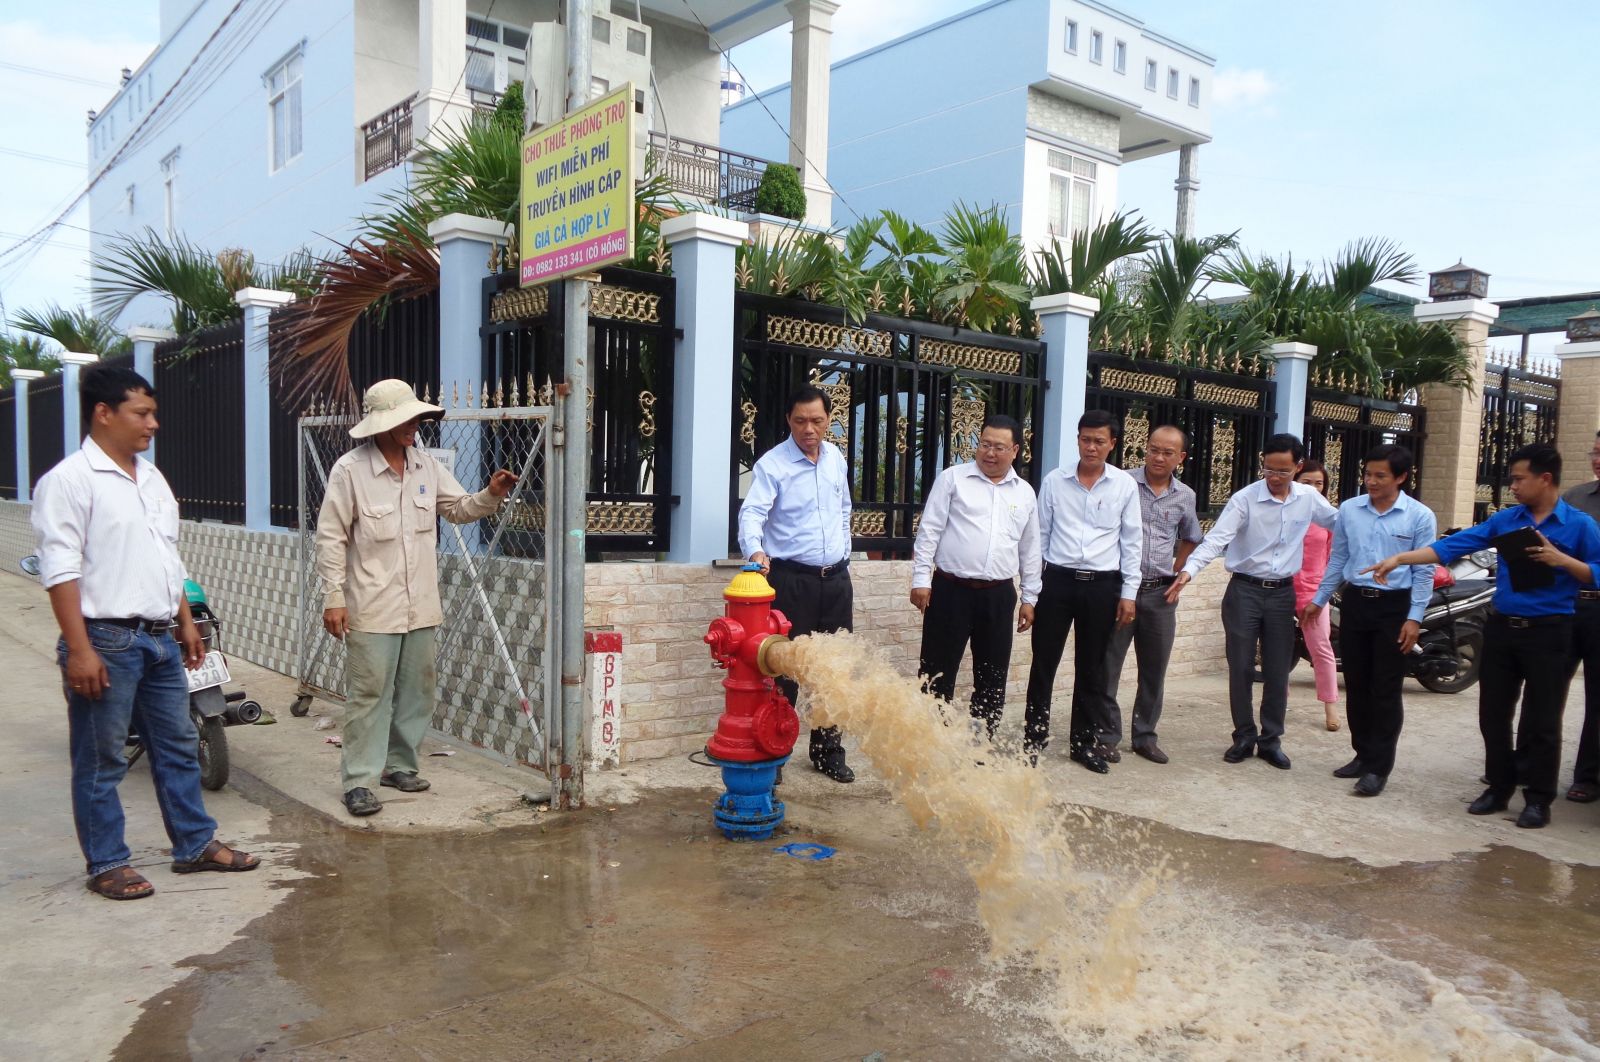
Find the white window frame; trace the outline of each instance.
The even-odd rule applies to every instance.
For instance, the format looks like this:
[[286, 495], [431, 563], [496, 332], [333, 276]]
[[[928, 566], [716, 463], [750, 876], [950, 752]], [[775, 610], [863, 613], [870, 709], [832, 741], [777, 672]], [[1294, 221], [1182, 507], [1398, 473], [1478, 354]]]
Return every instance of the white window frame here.
[[1158, 90], [1159, 74], [1159, 65], [1155, 59], [1148, 59], [1145, 65], [1145, 88], [1149, 91], [1154, 92]]
[[1126, 42], [1122, 40], [1115, 40], [1113, 48], [1113, 69], [1116, 74], [1126, 74], [1128, 50]]
[[[262, 75], [263, 86], [267, 89], [266, 123], [267, 127], [267, 166], [269, 175], [281, 172], [302, 157], [304, 149], [303, 98], [303, 62], [306, 42], [303, 38], [296, 46], [269, 67]], [[289, 144], [280, 155], [276, 120], [277, 108], [281, 105], [285, 110], [285, 134]], [[275, 90], [272, 82], [279, 73], [283, 73], [283, 85]]]
[[1070, 54], [1077, 54], [1078, 23], [1074, 20], [1068, 18], [1065, 23], [1064, 42], [1064, 51]]
[[[526, 47], [518, 48], [505, 42], [505, 31], [510, 30], [527, 37], [527, 28], [499, 20], [468, 14], [468, 24], [478, 22], [493, 30], [495, 35], [492, 39], [474, 35], [469, 29], [467, 36], [467, 54], [476, 52], [491, 59], [493, 67], [491, 93], [496, 97], [505, 92], [511, 82], [522, 81], [526, 90]], [[469, 93], [486, 91], [468, 85]], [[592, 16], [597, 19], [603, 16]]]
[[1198, 77], [1191, 76], [1189, 80], [1188, 99], [1188, 105], [1196, 108], [1200, 107], [1201, 83]]
[[[1083, 224], [1091, 230], [1096, 222], [1098, 171], [1099, 162], [1053, 147], [1047, 149], [1046, 160], [1049, 194], [1046, 210], [1048, 230], [1054, 238], [1070, 240], [1073, 234], [1072, 203], [1079, 192], [1088, 198]], [[1056, 189], [1059, 182], [1065, 182], [1067, 191], [1066, 216], [1059, 224], [1054, 214], [1057, 196]]]
[[1096, 30], [1091, 30], [1090, 37], [1089, 59], [1091, 63], [1101, 64], [1103, 59], [1103, 34]]
[[176, 234], [176, 219], [178, 200], [177, 180], [178, 176], [177, 166], [181, 150], [176, 148], [161, 160], [161, 170], [163, 182], [164, 225], [165, 233], [170, 237]]
[[1167, 94], [1168, 98], [1175, 100], [1179, 98], [1180, 73], [1176, 67], [1168, 67]]

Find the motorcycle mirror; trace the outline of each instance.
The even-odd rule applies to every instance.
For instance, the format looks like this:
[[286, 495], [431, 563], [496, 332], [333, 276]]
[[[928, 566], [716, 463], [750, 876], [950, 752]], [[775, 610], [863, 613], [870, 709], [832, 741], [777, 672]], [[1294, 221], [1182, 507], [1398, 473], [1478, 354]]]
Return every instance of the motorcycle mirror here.
[[28, 555], [20, 559], [19, 565], [23, 572], [33, 577], [38, 578], [41, 574], [41, 570], [38, 557], [35, 555]]

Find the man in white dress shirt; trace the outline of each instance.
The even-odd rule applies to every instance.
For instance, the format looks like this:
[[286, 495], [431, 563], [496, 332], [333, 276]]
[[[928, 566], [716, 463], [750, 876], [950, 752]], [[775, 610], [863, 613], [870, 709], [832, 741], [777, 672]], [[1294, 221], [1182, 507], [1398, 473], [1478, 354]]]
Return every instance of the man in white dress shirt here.
[[125, 818], [118, 787], [127, 770], [126, 743], [133, 718], [148, 754], [156, 797], [171, 845], [174, 872], [253, 870], [260, 860], [219, 842], [202, 798], [196, 727], [191, 718], [185, 668], [199, 667], [206, 651], [182, 590], [186, 572], [177, 550], [180, 524], [177, 501], [161, 473], [139, 454], [148, 449], [158, 425], [152, 385], [130, 369], [99, 365], [84, 370], [80, 383], [81, 418], [90, 428], [81, 448], [54, 466], [36, 485], [31, 518], [38, 542], [40, 574], [62, 635], [56, 649], [67, 698], [73, 813], [91, 890], [114, 901], [144, 898], [155, 889], [133, 866], [124, 835]]
[[[1262, 452], [1262, 479], [1235, 493], [1200, 546], [1195, 549], [1166, 595], [1175, 603], [1185, 586], [1216, 557], [1225, 553], [1225, 567], [1232, 575], [1221, 606], [1229, 674], [1230, 706], [1234, 724], [1233, 743], [1223, 755], [1225, 762], [1240, 763], [1254, 752], [1276, 768], [1288, 770], [1292, 764], [1281, 748], [1287, 704], [1288, 678], [1294, 651], [1294, 576], [1302, 566], [1304, 537], [1311, 522], [1332, 530], [1338, 512], [1317, 489], [1294, 482], [1306, 455], [1298, 437], [1285, 433], [1269, 437]], [[1264, 679], [1258, 731], [1253, 703], [1253, 679], [1258, 642]]]
[[[790, 397], [785, 414], [791, 436], [761, 456], [754, 466], [751, 487], [738, 513], [739, 544], [746, 558], [763, 566], [776, 595], [773, 605], [792, 622], [791, 636], [851, 629], [853, 620], [853, 591], [849, 571], [852, 508], [848, 468], [838, 447], [824, 444], [831, 418], [830, 400], [820, 388], [804, 387]], [[848, 765], [837, 727], [811, 729], [809, 755], [814, 768], [841, 784], [853, 782], [855, 773]], [[776, 683], [792, 703], [798, 695], [797, 683], [782, 677]]]
[[[1052, 469], [1043, 480], [1039, 496], [1039, 525], [1045, 571], [1033, 629], [1033, 653], [1025, 711], [1025, 748], [1034, 760], [1048, 742], [1053, 685], [1068, 635], [1076, 624], [1073, 691], [1069, 729], [1070, 757], [1094, 773], [1107, 773], [1108, 757], [1097, 751], [1098, 709], [1104, 693], [1107, 648], [1114, 627], [1133, 623], [1141, 570], [1142, 516], [1135, 481], [1124, 471], [1107, 463], [1119, 435], [1116, 419], [1104, 410], [1089, 410], [1078, 421], [1077, 436], [1080, 459], [1073, 469]], [[1111, 749], [1111, 762], [1121, 758]]]
[[[993, 737], [1003, 714], [1012, 643], [1013, 613], [1018, 634], [1031, 628], [1040, 589], [1041, 564], [1036, 496], [1031, 487], [1012, 467], [1020, 451], [1020, 425], [1010, 416], [996, 415], [984, 420], [975, 461], [946, 468], [936, 479], [926, 501], [915, 541], [911, 603], [924, 614], [919, 671], [931, 692], [947, 701], [953, 700], [956, 673], [969, 640], [972, 646], [973, 690], [969, 712]], [[1021, 576], [1021, 604], [1018, 610], [1016, 579]]]

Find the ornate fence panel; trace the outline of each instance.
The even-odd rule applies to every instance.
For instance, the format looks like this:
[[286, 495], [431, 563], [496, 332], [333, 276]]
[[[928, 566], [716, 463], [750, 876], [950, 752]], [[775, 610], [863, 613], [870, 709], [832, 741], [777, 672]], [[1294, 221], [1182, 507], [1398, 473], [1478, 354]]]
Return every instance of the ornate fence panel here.
[[64, 457], [62, 391], [64, 378], [58, 373], [32, 382], [28, 389], [29, 430], [29, 461], [31, 482], [34, 483]]
[[1179, 477], [1195, 490], [1201, 519], [1207, 527], [1233, 493], [1258, 478], [1259, 451], [1272, 431], [1274, 384], [1264, 376], [1264, 366], [1257, 360], [1228, 367], [1237, 371], [1103, 352], [1091, 352], [1086, 408], [1107, 410], [1122, 420], [1122, 439], [1115, 460], [1123, 468], [1142, 467], [1150, 430], [1171, 423], [1190, 433], [1188, 459]]
[[16, 454], [15, 439], [16, 417], [16, 395], [13, 390], [0, 391], [0, 499], [14, 499], [18, 497], [19, 486], [16, 482]]
[[[609, 267], [591, 288], [590, 341], [588, 544], [591, 559], [604, 552], [665, 552], [670, 546], [673, 379], [675, 351], [675, 282], [670, 276]], [[564, 302], [560, 286], [519, 289], [515, 273], [502, 273], [484, 281], [483, 376], [498, 390], [488, 398], [495, 404], [550, 403], [553, 389], [563, 381]]]
[[162, 425], [156, 450], [157, 463], [172, 488], [184, 517], [242, 524], [244, 516], [244, 418], [243, 321], [237, 321], [157, 344], [155, 351], [155, 381]]
[[1420, 492], [1425, 413], [1412, 391], [1394, 400], [1351, 394], [1322, 385], [1308, 389], [1306, 422], [1303, 435], [1309, 457], [1323, 462], [1329, 476], [1328, 496], [1334, 504], [1363, 492], [1362, 463], [1365, 455], [1378, 445], [1392, 443], [1405, 446], [1414, 456], [1414, 467], [1404, 489], [1414, 496]]
[[[886, 556], [909, 556], [925, 495], [943, 467], [974, 458], [984, 416], [1004, 412], [1024, 426], [1023, 448], [1016, 470], [1037, 487], [1039, 474], [1033, 455], [1042, 421], [1043, 343], [873, 314], [857, 325], [847, 323], [840, 309], [797, 300], [742, 293], [736, 297], [736, 356], [733, 396], [736, 430], [730, 474], [730, 493], [735, 509], [746, 491], [754, 460], [788, 435], [783, 406], [789, 394], [810, 382], [831, 395], [832, 417], [827, 441], [839, 447], [849, 465], [852, 485], [854, 549]], [[730, 544], [737, 550], [736, 532], [730, 529]]]
[[1557, 435], [1560, 378], [1506, 365], [1486, 365], [1476, 484], [1474, 520], [1481, 521], [1496, 510], [1512, 503], [1508, 487], [1509, 457], [1519, 447], [1537, 441], [1554, 443]]

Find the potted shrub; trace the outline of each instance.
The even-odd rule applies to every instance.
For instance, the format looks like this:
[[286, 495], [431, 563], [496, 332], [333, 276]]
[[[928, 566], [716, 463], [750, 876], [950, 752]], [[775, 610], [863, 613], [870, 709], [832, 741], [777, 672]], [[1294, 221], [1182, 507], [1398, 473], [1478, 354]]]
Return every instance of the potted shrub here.
[[786, 164], [772, 163], [767, 166], [760, 181], [755, 200], [756, 213], [794, 220], [804, 219], [806, 210], [806, 195], [795, 167]]

